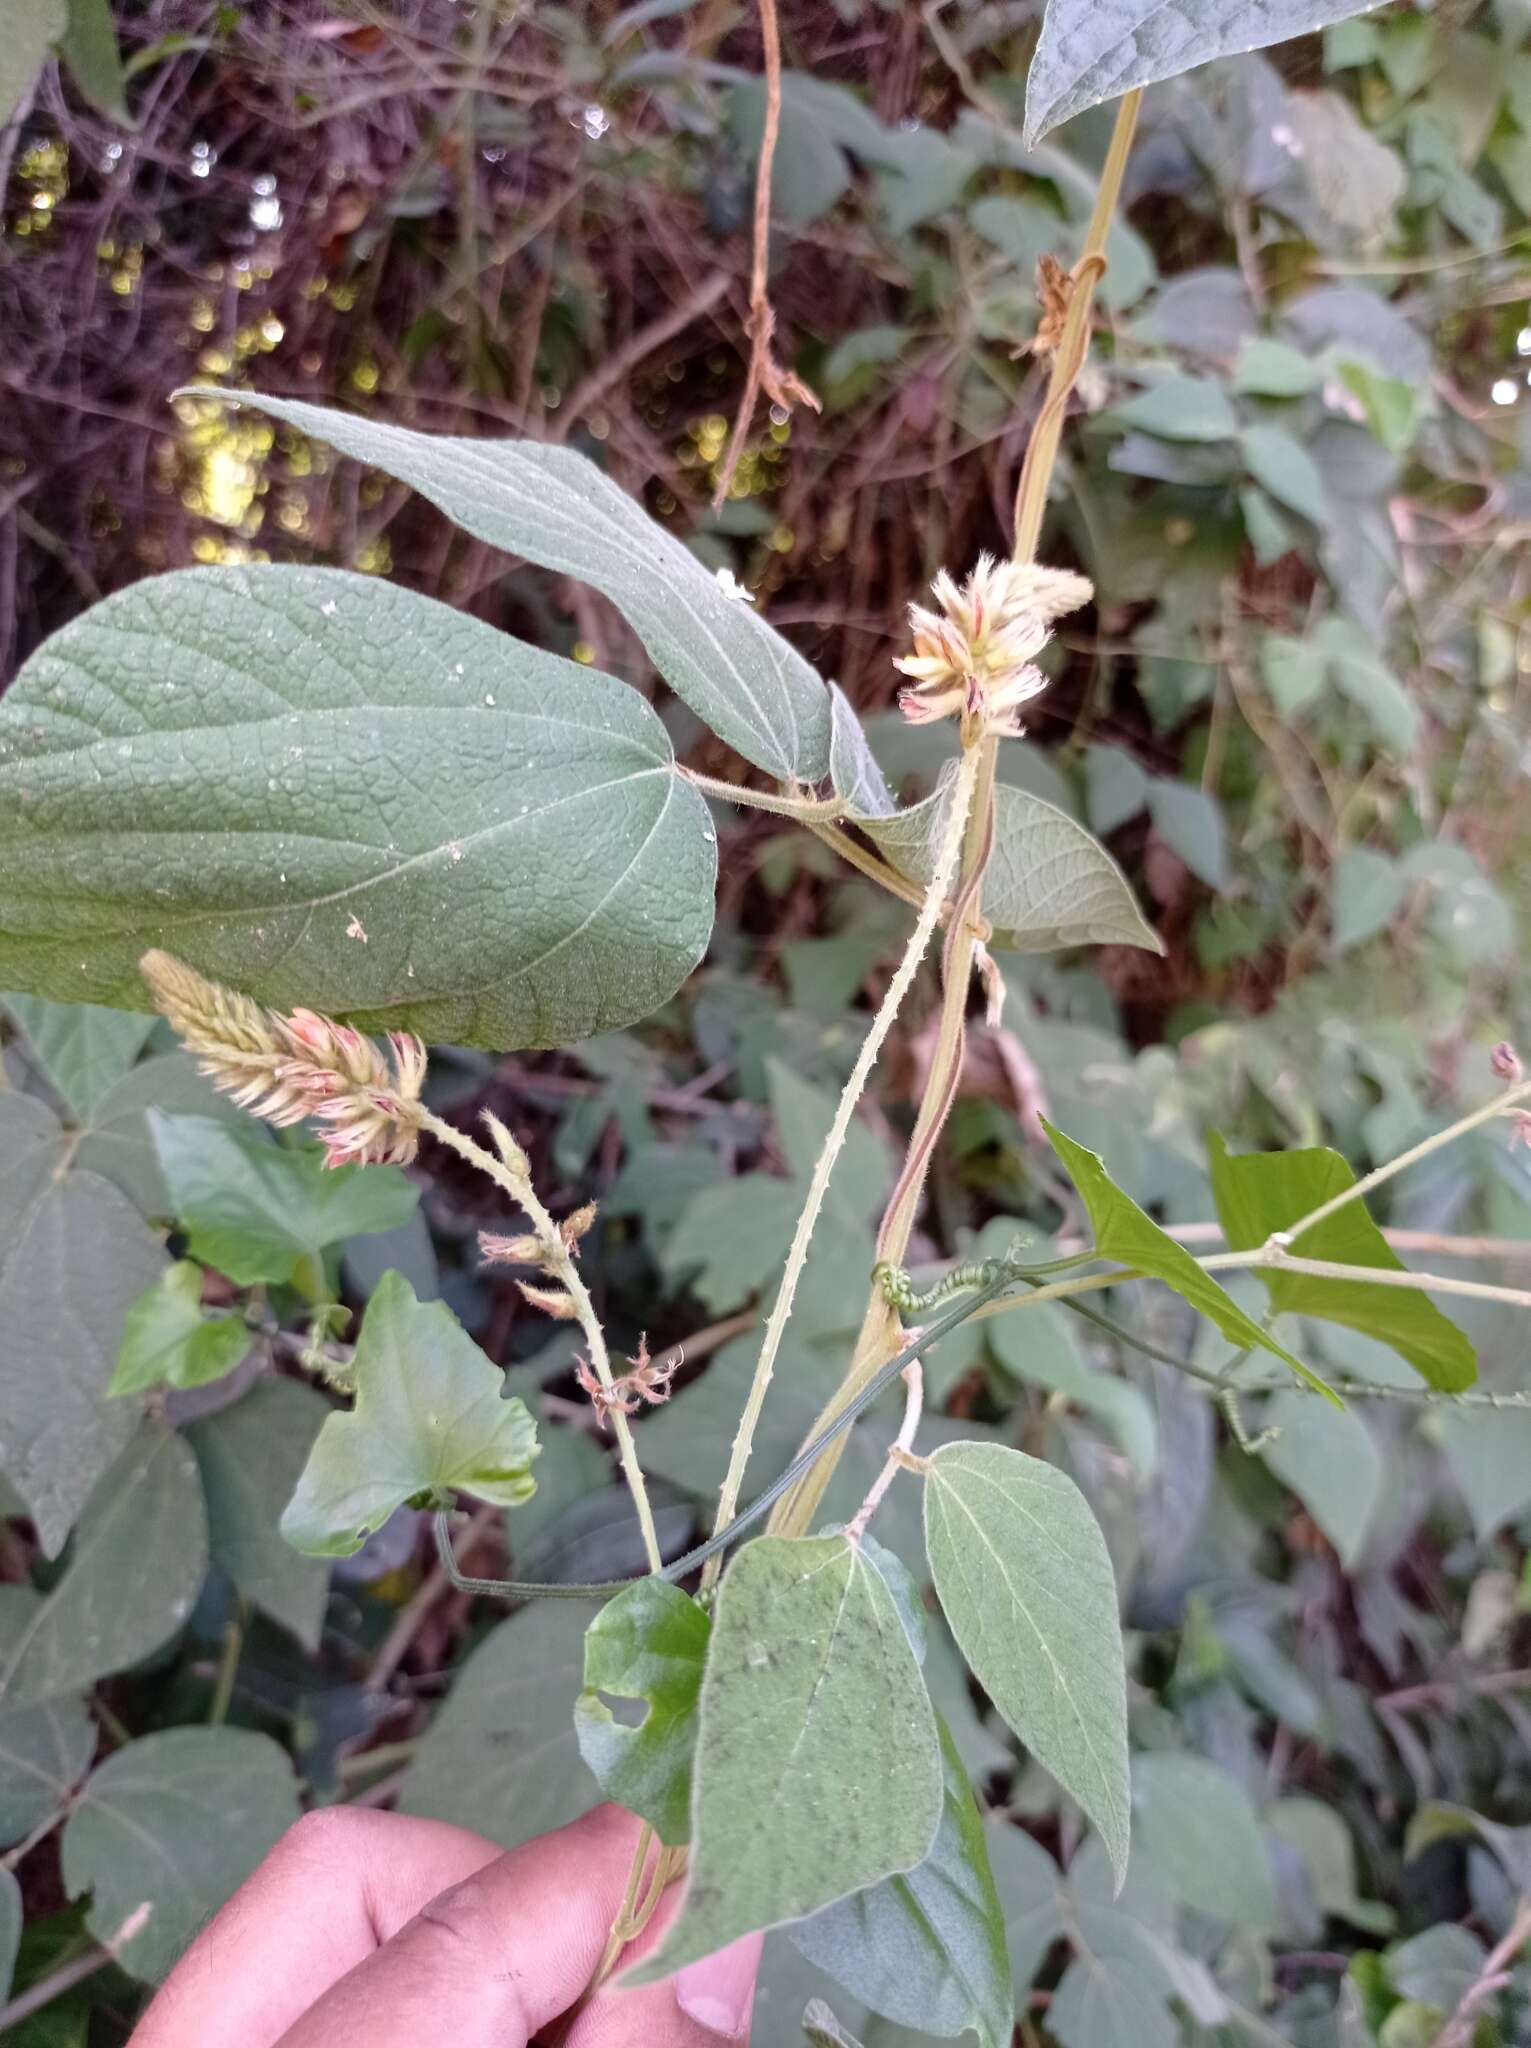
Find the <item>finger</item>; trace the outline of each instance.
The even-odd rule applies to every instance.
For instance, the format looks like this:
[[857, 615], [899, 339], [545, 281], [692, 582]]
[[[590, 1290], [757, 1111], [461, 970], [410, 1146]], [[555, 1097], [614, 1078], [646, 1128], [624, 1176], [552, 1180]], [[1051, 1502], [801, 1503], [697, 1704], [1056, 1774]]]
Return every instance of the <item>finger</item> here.
[[616, 1985], [598, 1994], [571, 2030], [566, 2048], [684, 2048], [722, 2048], [722, 2044], [747, 2042], [763, 1936], [755, 1934], [655, 1985], [625, 1991]]
[[329, 1808], [310, 1813], [284, 1835], [274, 1850], [200, 1935], [167, 1979], [132, 2038], [136, 2048], [270, 2048], [325, 1991], [412, 1919], [426, 1902], [498, 1858], [502, 1852], [481, 1837], [443, 1823], [352, 1808]]
[[[751, 1934], [655, 1985], [624, 1990], [616, 1980], [602, 1990], [575, 2022], [564, 2048], [682, 2048], [721, 2048], [721, 2043], [747, 2041], [763, 1935]], [[682, 1906], [685, 1886], [672, 1884], [642, 1933], [624, 1953], [615, 1977], [658, 1948]]]
[[526, 2048], [531, 2036], [578, 2000], [600, 1958], [611, 1925], [622, 1904], [641, 1824], [623, 1810], [605, 1805], [569, 1826], [498, 1859], [426, 1904], [407, 1927], [336, 1983], [281, 2038], [280, 2048], [418, 2048], [422, 2042], [451, 2042], [454, 2048]]

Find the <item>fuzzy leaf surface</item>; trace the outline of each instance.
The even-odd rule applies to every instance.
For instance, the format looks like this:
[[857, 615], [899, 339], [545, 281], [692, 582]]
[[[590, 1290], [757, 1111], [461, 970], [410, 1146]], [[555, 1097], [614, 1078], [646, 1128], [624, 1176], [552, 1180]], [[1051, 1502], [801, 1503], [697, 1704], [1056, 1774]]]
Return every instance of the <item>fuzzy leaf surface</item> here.
[[251, 394], [244, 402], [412, 486], [466, 532], [526, 561], [585, 582], [611, 600], [643, 641], [657, 669], [683, 701], [744, 758], [777, 778], [815, 782], [828, 772], [831, 712], [827, 687], [810, 665], [745, 602], [728, 594], [708, 568], [586, 457], [566, 448], [530, 441], [476, 439], [431, 435], [321, 407]]
[[1095, 1824], [1119, 1873], [1127, 1864], [1129, 1803], [1125, 1671], [1115, 1578], [1102, 1534], [1081, 1492], [1059, 1469], [1001, 1445], [959, 1441], [944, 1446], [933, 1455], [925, 1482], [926, 1539], [931, 1571], [948, 1623], [973, 1672], [1006, 1722]]
[[800, 1919], [890, 1875], [915, 1869], [931, 1849], [942, 1811], [942, 1773], [934, 1714], [895, 1602], [884, 1579], [863, 1555], [837, 1536], [807, 1539], [760, 1538], [741, 1549], [724, 1577], [702, 1689], [694, 1781], [690, 1878], [682, 1912], [661, 1946], [627, 1981], [654, 1981], [752, 1931]]
[[0, 707], [0, 979], [25, 992], [146, 1008], [137, 960], [155, 945], [281, 1009], [301, 1004], [375, 1028], [409, 1026], [428, 1039], [503, 1047], [561, 1043], [635, 1021], [670, 996], [698, 959], [711, 928], [715, 847], [703, 800], [678, 776], [665, 728], [637, 693], [610, 677], [523, 645], [440, 603], [356, 574], [272, 565], [183, 571], [133, 584], [65, 627], [31, 657]]

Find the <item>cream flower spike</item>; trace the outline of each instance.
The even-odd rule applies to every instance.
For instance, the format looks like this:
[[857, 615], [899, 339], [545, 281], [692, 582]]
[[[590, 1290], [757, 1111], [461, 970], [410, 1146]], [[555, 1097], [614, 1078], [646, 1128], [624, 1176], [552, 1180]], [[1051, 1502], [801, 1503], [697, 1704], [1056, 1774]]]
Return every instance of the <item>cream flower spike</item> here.
[[931, 585], [939, 612], [911, 604], [910, 620], [915, 650], [894, 664], [913, 684], [900, 695], [900, 709], [910, 722], [925, 723], [956, 715], [968, 726], [996, 736], [1021, 736], [1019, 708], [1046, 688], [1047, 677], [1035, 665], [1057, 618], [1086, 604], [1093, 593], [1089, 580], [1072, 572], [1030, 563], [997, 562], [985, 553], [961, 586], [943, 569]]
[[241, 1107], [280, 1127], [311, 1118], [321, 1124], [327, 1166], [355, 1163], [409, 1164], [418, 1153], [420, 1095], [426, 1069], [426, 1049], [411, 1033], [389, 1032], [392, 1066], [369, 1037], [301, 1007], [285, 1017], [266, 1009], [247, 996], [211, 981], [170, 954], [155, 949], [144, 955], [139, 966], [158, 1008], [197, 1059], [201, 1071]]

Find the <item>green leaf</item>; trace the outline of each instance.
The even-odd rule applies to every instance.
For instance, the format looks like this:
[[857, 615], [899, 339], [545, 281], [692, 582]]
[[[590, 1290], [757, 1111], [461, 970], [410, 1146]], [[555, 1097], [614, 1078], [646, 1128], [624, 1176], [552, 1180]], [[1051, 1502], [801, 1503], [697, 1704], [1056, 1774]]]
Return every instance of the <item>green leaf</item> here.
[[20, 1886], [10, 1869], [4, 1869], [0, 1874], [0, 2001], [8, 1997], [22, 1934], [24, 1913]]
[[356, 1396], [353, 1412], [327, 1417], [280, 1525], [288, 1541], [312, 1556], [348, 1556], [399, 1507], [416, 1495], [441, 1496], [459, 1490], [510, 1508], [530, 1498], [536, 1487], [529, 1468], [537, 1453], [536, 1426], [520, 1397], [503, 1397], [503, 1378], [442, 1302], [420, 1303], [401, 1274], [386, 1275], [368, 1304], [354, 1359]]
[[949, 1625], [973, 1672], [1002, 1717], [1097, 1827], [1119, 1874], [1125, 1867], [1128, 1850], [1128, 1775], [1124, 1662], [1116, 1586], [1104, 1539], [1083, 1495], [1062, 1471], [1003, 1446], [961, 1441], [941, 1447], [931, 1459], [925, 1483], [926, 1540], [931, 1572]]
[[109, 1393], [118, 1396], [141, 1393], [163, 1384], [183, 1389], [214, 1382], [235, 1369], [247, 1355], [253, 1339], [241, 1316], [207, 1317], [202, 1310], [203, 1268], [185, 1259], [168, 1267], [128, 1310]]
[[[27, 1505], [46, 1556], [57, 1555], [93, 1487], [124, 1446], [135, 1425], [131, 1409], [106, 1397], [127, 1309], [164, 1268], [160, 1244], [119, 1190], [70, 1159], [70, 1138], [43, 1103], [12, 1092], [0, 1096], [0, 1465]], [[88, 1284], [82, 1284], [82, 1261], [88, 1264]]]
[[914, 1870], [852, 1895], [791, 1928], [790, 1937], [799, 1950], [879, 2014], [930, 2033], [951, 2037], [972, 2028], [985, 2048], [1010, 2048], [1014, 2010], [1004, 1917], [990, 1868], [985, 1831], [950, 1731], [938, 1720], [945, 1794], [941, 1819], [930, 1853]]
[[71, 1897], [92, 1893], [86, 1922], [99, 1941], [110, 1943], [140, 1906], [151, 1908], [135, 1933], [115, 1951], [118, 1963], [134, 1975], [155, 1983], [165, 1976], [192, 1938], [256, 1868], [299, 1814], [296, 1784], [288, 1758], [269, 1737], [250, 1730], [227, 1728], [175, 1728], [136, 1740], [107, 1759], [92, 1775], [63, 1832], [63, 1879]]
[[[1476, 1354], [1468, 1338], [1436, 1308], [1425, 1293], [1356, 1281], [1330, 1280], [1265, 1268], [1259, 1270], [1274, 1309], [1339, 1323], [1389, 1344], [1433, 1389], [1459, 1393], [1477, 1378]], [[1329, 1148], [1315, 1147], [1272, 1153], [1232, 1155], [1215, 1131], [1209, 1138], [1209, 1163], [1220, 1222], [1231, 1249], [1253, 1249], [1356, 1184], [1354, 1174], [1341, 1156]], [[1361, 1200], [1353, 1200], [1300, 1235], [1288, 1249], [1296, 1256], [1393, 1272], [1406, 1271]]]
[[71, 1111], [88, 1123], [101, 1101], [134, 1065], [155, 1024], [153, 1017], [86, 1004], [58, 1003], [21, 995], [0, 996], [0, 1000], [26, 1036], [33, 1053]]
[[400, 1789], [400, 1810], [465, 1826], [509, 1850], [576, 1817], [590, 1807], [596, 1789], [579, 1751], [569, 1704], [581, 1689], [588, 1607], [572, 1600], [549, 1599], [532, 1603], [490, 1631], [456, 1674], [449, 1695], [431, 1723]]
[[1277, 1432], [1261, 1452], [1268, 1467], [1300, 1499], [1347, 1567], [1357, 1563], [1381, 1495], [1384, 1473], [1383, 1456], [1367, 1424], [1350, 1408], [1337, 1416], [1320, 1407], [1298, 1388], [1283, 1388], [1266, 1403], [1261, 1416], [1262, 1428]]
[[613, 678], [528, 647], [430, 599], [341, 571], [264, 566], [184, 571], [134, 584], [72, 622], [32, 656], [0, 706], [0, 976], [24, 991], [146, 1007], [137, 959], [156, 944], [281, 1009], [300, 1003], [373, 1027], [410, 1025], [427, 1038], [492, 1046], [556, 1044], [635, 1021], [667, 998], [695, 964], [711, 930], [715, 843], [704, 800], [678, 777], [667, 732], [644, 700]]
[[690, 1877], [681, 1912], [657, 1952], [625, 1981], [650, 1983], [752, 1931], [807, 1917], [837, 1899], [921, 1864], [933, 1844], [942, 1810], [942, 1772], [933, 1711], [891, 1593], [881, 1575], [840, 1536], [801, 1540], [758, 1538], [739, 1551], [723, 1578], [701, 1697], [701, 1723], [695, 1763]]
[[1258, 566], [1266, 567], [1281, 559], [1298, 545], [1298, 539], [1286, 518], [1277, 508], [1266, 491], [1253, 483], [1240, 486], [1238, 500], [1246, 535]]
[[[984, 912], [996, 927], [992, 944], [1034, 954], [1076, 945], [1123, 943], [1162, 953], [1163, 945], [1145, 921], [1118, 866], [1088, 832], [1069, 816], [1025, 790], [1002, 783], [996, 790], [995, 840], [985, 879]], [[890, 818], [864, 821], [863, 828], [895, 867], [918, 883], [927, 883], [932, 872], [950, 788], [949, 772], [941, 791]]]
[[1246, 426], [1238, 437], [1249, 474], [1279, 503], [1319, 526], [1329, 518], [1329, 505], [1321, 472], [1309, 453], [1293, 435], [1284, 428], [1269, 424]]
[[1178, 2023], [1154, 1992], [1154, 1983], [1131, 1957], [1119, 1953], [1076, 1955], [1052, 1995], [1048, 2010], [1048, 2029], [1063, 2048], [1179, 2048], [1184, 2036]]
[[129, 124], [123, 67], [109, 0], [68, 0], [68, 27], [59, 44], [59, 53], [80, 91], [105, 118], [124, 124]]
[[1271, 398], [1300, 397], [1316, 389], [1323, 382], [1323, 371], [1319, 364], [1289, 344], [1263, 336], [1251, 336], [1243, 342], [1234, 368], [1233, 388], [1236, 392]]
[[1451, 2014], [1482, 1976], [1486, 1953], [1483, 1942], [1470, 1929], [1444, 1922], [1390, 1948], [1385, 1959], [1387, 1977], [1399, 1995], [1435, 2009], [1437, 2015]]
[[1255, 1812], [1241, 1785], [1227, 1771], [1201, 1757], [1168, 1753], [1138, 1756], [1133, 1769], [1134, 1846], [1184, 1903], [1222, 1922], [1269, 1930], [1276, 1925], [1277, 1913], [1275, 1884], [1270, 1860]]
[[331, 1412], [329, 1403], [313, 1389], [292, 1379], [263, 1379], [235, 1404], [189, 1427], [185, 1434], [197, 1460], [205, 1492], [211, 1560], [255, 1606], [286, 1627], [312, 1652], [318, 1651], [329, 1577], [325, 1563], [299, 1554], [281, 1535], [280, 1518], [297, 1485], [321, 1425]]
[[1261, 640], [1259, 658], [1262, 677], [1276, 709], [1286, 718], [1294, 717], [1321, 693], [1327, 677], [1327, 665], [1321, 650], [1301, 638], [1278, 633], [1266, 633]]
[[1228, 55], [1237, 54], [1310, 33], [1362, 10], [1355, 0], [1188, 0], [1171, 10], [1157, 0], [1048, 0], [1042, 33], [1027, 80], [1024, 141], [1029, 149], [1054, 127], [1090, 107]]
[[1148, 803], [1153, 825], [1160, 838], [1196, 877], [1215, 890], [1226, 890], [1229, 878], [1227, 849], [1222, 809], [1213, 796], [1191, 784], [1158, 777], [1149, 780]]
[[0, 39], [0, 129], [9, 124], [22, 100], [31, 90], [53, 44], [68, 31], [68, 0], [13, 0], [7, 11], [4, 37]]
[[195, 1460], [182, 1440], [157, 1424], [145, 1424], [96, 1489], [81, 1519], [64, 1573], [34, 1607], [0, 1660], [0, 1703], [9, 1709], [55, 1699], [142, 1660], [167, 1642], [189, 1618], [207, 1569], [206, 1519]]
[[[805, 660], [746, 603], [728, 594], [699, 560], [586, 458], [568, 449], [538, 442], [434, 436], [303, 403], [249, 394], [242, 401], [414, 487], [465, 531], [509, 553], [584, 582], [610, 599], [632, 626], [670, 687], [708, 726], [754, 765], [781, 779], [817, 782], [829, 766], [830, 708], [826, 686]], [[228, 401], [227, 390], [202, 393]]]
[[1411, 446], [1419, 432], [1423, 400], [1420, 391], [1407, 380], [1389, 375], [1371, 362], [1344, 355], [1335, 363], [1339, 379], [1362, 404], [1368, 427], [1381, 444], [1391, 452], [1400, 455]]
[[[63, 1811], [89, 1764], [96, 1745], [96, 1725], [83, 1699], [65, 1697], [28, 1707], [0, 1712], [0, 1848], [21, 1841], [52, 1815]], [[33, 1609], [31, 1600], [16, 1602], [18, 1624], [24, 1627]]]
[[1120, 747], [1096, 744], [1088, 748], [1086, 756], [1086, 810], [1091, 831], [1108, 834], [1140, 813], [1147, 802], [1149, 782], [1148, 774], [1132, 754]]
[[[697, 1705], [711, 1628], [708, 1616], [690, 1597], [671, 1584], [649, 1576], [608, 1602], [590, 1625], [585, 1638], [584, 1689], [575, 1704], [575, 1728], [581, 1754], [607, 1796], [647, 1820], [664, 1843], [678, 1848], [689, 1840], [692, 1763], [697, 1731]], [[638, 1726], [619, 1723], [600, 1694], [646, 1702], [647, 1712]]]
[[191, 1254], [242, 1285], [292, 1282], [304, 1260], [313, 1262], [324, 1248], [357, 1235], [390, 1229], [409, 1219], [420, 1196], [397, 1167], [327, 1166], [317, 1145], [295, 1150], [274, 1143], [256, 1126], [150, 1110], [149, 1123], [175, 1215], [186, 1231]]
[[1313, 642], [1322, 651], [1335, 684], [1366, 718], [1384, 747], [1400, 757], [1412, 753], [1419, 737], [1419, 714], [1406, 689], [1379, 658], [1372, 637], [1353, 620], [1335, 617], [1322, 621]]
[[1436, 1425], [1449, 1468], [1466, 1504], [1477, 1539], [1484, 1543], [1507, 1523], [1517, 1518], [1531, 1502], [1531, 1411], [1491, 1410], [1484, 1412], [1449, 1412], [1437, 1418]]
[[173, 1209], [148, 1120], [148, 1110], [159, 1109], [171, 1115], [209, 1116], [251, 1130], [245, 1114], [199, 1072], [195, 1059], [181, 1051], [141, 1061], [101, 1098], [79, 1140], [76, 1164], [114, 1183], [146, 1218], [169, 1219]]
[[1055, 1861], [1031, 1836], [1018, 1827], [997, 1821], [987, 1828], [989, 1859], [1001, 1904], [1016, 2001], [1023, 2006], [1047, 1953], [1068, 1927], [1064, 1890]]
[[1238, 421], [1224, 385], [1218, 380], [1174, 373], [1154, 383], [1113, 409], [1109, 417], [1114, 426], [1132, 428], [1170, 441], [1213, 442], [1234, 438], [1238, 431]]
[[830, 776], [834, 791], [847, 802], [858, 819], [891, 815], [897, 807], [862, 725], [838, 684], [831, 683], [832, 722]]
[[1085, 1203], [1093, 1227], [1098, 1255], [1164, 1281], [1241, 1348], [1260, 1348], [1273, 1353], [1316, 1390], [1341, 1405], [1322, 1379], [1252, 1320], [1186, 1249], [1161, 1230], [1134, 1201], [1112, 1182], [1099, 1156], [1065, 1135], [1044, 1119], [1044, 1127]]
[[1366, 1932], [1385, 1937], [1393, 1928], [1397, 1916], [1384, 1903], [1362, 1899], [1359, 1893], [1354, 1842], [1343, 1817], [1331, 1806], [1316, 1798], [1297, 1796], [1278, 1801], [1268, 1812], [1265, 1822], [1270, 1831], [1296, 1851], [1305, 1867], [1316, 1905], [1325, 1916], [1343, 1919]]
[[1331, 935], [1337, 951], [1345, 952], [1386, 930], [1402, 905], [1409, 889], [1408, 876], [1392, 856], [1360, 846], [1344, 849], [1336, 862], [1330, 878]]

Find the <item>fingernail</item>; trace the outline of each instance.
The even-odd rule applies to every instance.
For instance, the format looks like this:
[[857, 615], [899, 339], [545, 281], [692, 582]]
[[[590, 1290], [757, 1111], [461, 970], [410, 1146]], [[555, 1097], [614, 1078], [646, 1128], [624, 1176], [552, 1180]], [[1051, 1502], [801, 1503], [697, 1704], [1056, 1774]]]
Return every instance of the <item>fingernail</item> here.
[[763, 1937], [755, 1933], [678, 1972], [675, 1981], [676, 2000], [680, 2010], [705, 2029], [726, 2039], [744, 2039], [749, 2028], [757, 1971]]

